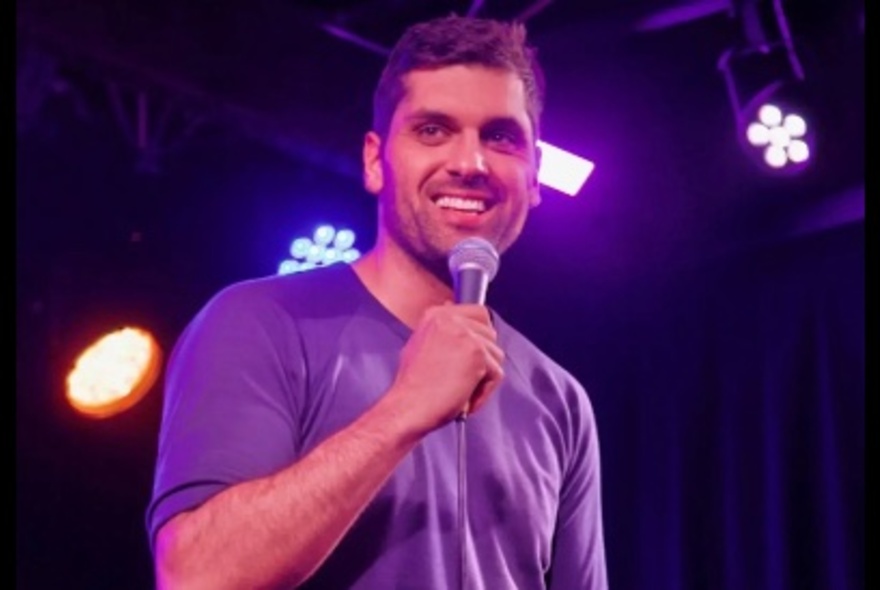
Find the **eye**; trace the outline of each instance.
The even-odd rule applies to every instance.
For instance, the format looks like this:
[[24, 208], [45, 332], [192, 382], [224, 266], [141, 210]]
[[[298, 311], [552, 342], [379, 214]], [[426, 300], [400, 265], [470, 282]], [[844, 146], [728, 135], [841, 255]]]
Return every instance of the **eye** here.
[[490, 133], [488, 139], [491, 141], [498, 143], [515, 143], [515, 138], [509, 133], [499, 131]]
[[435, 123], [428, 123], [418, 126], [415, 131], [418, 138], [424, 143], [433, 145], [441, 142], [449, 135], [449, 131], [442, 125]]
[[513, 132], [502, 130], [492, 130], [485, 133], [484, 140], [496, 148], [505, 151], [514, 151], [519, 149], [523, 143], [521, 136]]

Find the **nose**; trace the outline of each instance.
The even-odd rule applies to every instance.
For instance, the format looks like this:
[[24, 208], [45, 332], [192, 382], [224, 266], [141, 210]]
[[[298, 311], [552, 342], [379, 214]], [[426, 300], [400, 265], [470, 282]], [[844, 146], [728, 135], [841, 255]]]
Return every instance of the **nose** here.
[[482, 143], [476, 134], [461, 133], [451, 145], [447, 168], [449, 175], [468, 181], [485, 178], [488, 173], [488, 166]]

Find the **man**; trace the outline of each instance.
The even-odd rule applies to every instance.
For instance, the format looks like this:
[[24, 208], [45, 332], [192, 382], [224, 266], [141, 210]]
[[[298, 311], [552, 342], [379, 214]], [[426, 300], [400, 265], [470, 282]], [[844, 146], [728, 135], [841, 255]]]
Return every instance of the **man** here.
[[484, 305], [455, 304], [446, 260], [451, 248], [464, 237], [481, 236], [503, 253], [520, 234], [529, 208], [539, 203], [537, 140], [543, 80], [522, 26], [455, 16], [412, 26], [394, 48], [375, 93], [373, 126], [363, 144], [364, 185], [378, 197], [379, 224], [376, 246], [353, 265], [337, 265], [303, 274], [256, 279], [231, 286], [215, 296], [186, 329], [170, 359], [153, 497], [147, 514], [159, 588], [481, 589], [595, 590], [607, 588], [601, 515], [599, 449], [591, 405], [580, 384]]

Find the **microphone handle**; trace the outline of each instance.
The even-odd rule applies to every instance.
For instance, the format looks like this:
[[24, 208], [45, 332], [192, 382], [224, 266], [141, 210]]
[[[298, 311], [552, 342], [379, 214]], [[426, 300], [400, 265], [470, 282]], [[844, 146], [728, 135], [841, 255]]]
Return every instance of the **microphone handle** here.
[[[487, 274], [483, 268], [475, 264], [464, 264], [454, 275], [454, 294], [455, 302], [459, 304], [474, 304], [485, 305], [489, 279]], [[471, 405], [469, 400], [457, 418], [458, 422], [464, 422], [469, 414]]]
[[469, 265], [465, 264], [454, 274], [454, 294], [456, 303], [473, 304], [485, 305], [487, 291], [489, 279], [485, 271], [477, 265]]

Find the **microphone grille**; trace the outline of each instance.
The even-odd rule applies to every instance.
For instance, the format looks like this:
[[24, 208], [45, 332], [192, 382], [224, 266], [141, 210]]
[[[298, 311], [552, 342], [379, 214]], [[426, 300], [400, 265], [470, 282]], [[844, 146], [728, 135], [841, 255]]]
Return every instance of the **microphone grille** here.
[[454, 275], [463, 268], [469, 266], [475, 266], [485, 272], [489, 282], [493, 279], [499, 268], [499, 256], [494, 246], [485, 239], [477, 237], [468, 237], [457, 243], [451, 250], [448, 258], [449, 270]]

